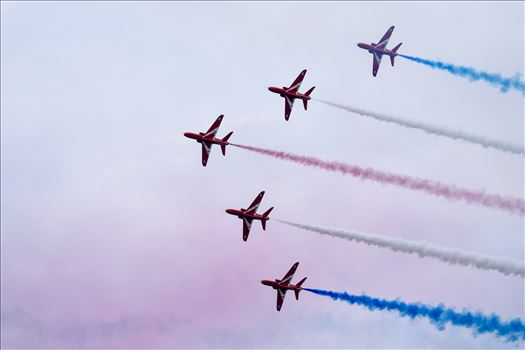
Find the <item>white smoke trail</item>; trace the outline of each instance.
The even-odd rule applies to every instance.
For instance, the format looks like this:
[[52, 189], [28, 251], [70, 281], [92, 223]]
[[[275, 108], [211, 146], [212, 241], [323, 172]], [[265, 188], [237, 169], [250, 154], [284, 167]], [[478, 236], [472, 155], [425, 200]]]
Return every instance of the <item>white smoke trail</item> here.
[[372, 118], [380, 121], [392, 123], [409, 128], [418, 129], [427, 133], [467, 142], [474, 144], [480, 145], [486, 148], [492, 148], [501, 151], [521, 155], [525, 155], [525, 148], [509, 143], [486, 139], [486, 138], [480, 136], [467, 134], [463, 132], [459, 131], [448, 130], [440, 127], [428, 125], [404, 119], [381, 114], [356, 108], [320, 99], [314, 99], [325, 104], [354, 113], [363, 116]]
[[474, 267], [485, 270], [494, 270], [506, 275], [513, 275], [525, 277], [525, 271], [524, 264], [518, 262], [480, 255], [471, 252], [463, 251], [458, 248], [449, 248], [436, 246], [424, 241], [411, 241], [400, 238], [383, 236], [338, 229], [325, 228], [312, 225], [298, 223], [282, 220], [276, 220], [276, 221], [302, 229], [344, 239], [363, 243], [374, 246], [387, 248], [397, 252], [402, 252], [412, 254], [416, 254], [420, 257], [431, 257], [450, 264], [456, 264]]

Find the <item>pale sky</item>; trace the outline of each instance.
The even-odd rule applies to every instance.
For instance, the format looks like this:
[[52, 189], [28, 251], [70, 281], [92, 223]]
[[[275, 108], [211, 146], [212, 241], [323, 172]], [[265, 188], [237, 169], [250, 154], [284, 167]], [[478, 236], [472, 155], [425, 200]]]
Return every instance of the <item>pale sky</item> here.
[[298, 303], [290, 292], [280, 313], [275, 310], [275, 291], [258, 283], [262, 279], [281, 278], [295, 261], [300, 262], [295, 281], [307, 276], [306, 287], [366, 294], [376, 297], [498, 313], [503, 319], [524, 318], [524, 280], [325, 237], [270, 221], [265, 232], [255, 223], [247, 243], [242, 241], [241, 221], [223, 212], [227, 208], [245, 208], [262, 189], [267, 191], [260, 210], [275, 206], [272, 217], [429, 242], [523, 262], [524, 258], [524, 217], [288, 163], [229, 146], [225, 158], [215, 146], [205, 169], [201, 165], [199, 145], [181, 133], [205, 131], [220, 113], [225, 115], [218, 137], [233, 131], [231, 142], [281, 150], [429, 179], [518, 198], [524, 198], [524, 158], [371, 120], [311, 100], [306, 113], [298, 100], [288, 123], [283, 118], [284, 100], [266, 89], [270, 86], [288, 86], [302, 69], [308, 69], [301, 91], [317, 86], [312, 96], [355, 107], [524, 145], [524, 97], [514, 90], [504, 93], [484, 82], [472, 82], [398, 57], [394, 68], [385, 57], [376, 78], [372, 77], [372, 56], [355, 45], [359, 42], [376, 42], [392, 24], [396, 26], [388, 47], [403, 41], [400, 53], [469, 66], [510, 77], [524, 71], [524, 2], [347, 2], [1, 2], [1, 346], [7, 348], [514, 348], [524, 344], [508, 344], [490, 334], [474, 336], [470, 330], [450, 326], [440, 331], [425, 319], [410, 321], [390, 312], [372, 311], [303, 292]]

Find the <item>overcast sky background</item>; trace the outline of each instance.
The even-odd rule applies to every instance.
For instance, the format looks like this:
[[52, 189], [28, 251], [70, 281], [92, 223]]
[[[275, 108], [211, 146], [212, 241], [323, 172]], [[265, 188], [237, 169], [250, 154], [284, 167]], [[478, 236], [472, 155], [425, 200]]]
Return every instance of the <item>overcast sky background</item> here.
[[521, 279], [320, 236], [270, 221], [266, 233], [255, 223], [247, 243], [242, 241], [241, 221], [224, 213], [224, 209], [246, 207], [260, 190], [267, 190], [260, 210], [275, 206], [272, 217], [430, 242], [520, 261], [524, 261], [524, 217], [300, 166], [230, 147], [225, 158], [215, 146], [206, 168], [201, 166], [200, 145], [182, 136], [183, 131], [205, 131], [220, 113], [225, 115], [218, 137], [234, 130], [231, 142], [289, 151], [524, 198], [524, 158], [374, 121], [312, 101], [306, 113], [298, 101], [288, 122], [283, 119], [283, 99], [267, 90], [268, 85], [287, 86], [303, 68], [309, 69], [301, 90], [316, 86], [313, 97], [524, 145], [524, 97], [514, 90], [504, 93], [484, 82], [473, 82], [399, 58], [394, 68], [384, 58], [376, 78], [372, 77], [372, 56], [355, 45], [359, 42], [376, 42], [391, 25], [396, 25], [389, 48], [402, 41], [401, 53], [466, 65], [508, 76], [524, 72], [524, 2], [343, 3], [299, 2], [276, 3], [104, 2], [1, 2], [1, 345], [5, 348], [154, 348], [516, 348], [491, 335], [473, 336], [469, 330], [449, 326], [441, 332], [426, 320], [408, 320], [387, 312], [372, 312], [305, 292], [298, 303], [289, 293], [280, 313], [275, 310], [275, 291], [258, 283], [262, 279], [281, 278], [295, 261], [301, 262], [295, 279], [308, 276], [307, 287], [349, 292], [498, 313], [505, 319], [524, 316], [524, 287]]

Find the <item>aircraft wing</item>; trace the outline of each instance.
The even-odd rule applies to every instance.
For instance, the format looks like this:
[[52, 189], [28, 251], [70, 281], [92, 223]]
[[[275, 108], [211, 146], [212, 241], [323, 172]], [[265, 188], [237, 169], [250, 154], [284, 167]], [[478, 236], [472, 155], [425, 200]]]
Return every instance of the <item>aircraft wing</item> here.
[[374, 51], [373, 54], [373, 76], [375, 77], [377, 74], [380, 64], [382, 56], [383, 55]]
[[247, 214], [254, 214], [257, 210], [260, 204], [265, 193], [265, 191], [261, 191], [250, 205], [246, 211]]
[[281, 308], [285, 298], [286, 292], [288, 290], [284, 289], [277, 289], [277, 311], [280, 311]]
[[295, 272], [299, 264], [299, 262], [296, 262], [290, 269], [283, 278], [283, 279], [279, 281], [282, 283], [290, 283], [293, 278]]
[[252, 223], [252, 219], [243, 217], [243, 240], [246, 241], [247, 241], [248, 237], [251, 227]]
[[212, 144], [203, 141], [201, 142], [202, 148], [202, 165], [205, 166], [206, 166], [211, 150]]
[[217, 132], [223, 119], [224, 115], [220, 115], [208, 130], [203, 136], [209, 138], [209, 137], [213, 138]]
[[376, 46], [377, 48], [384, 49], [387, 45], [391, 35], [394, 29], [394, 26], [391, 26], [380, 40]]
[[307, 71], [306, 69], [302, 71], [293, 82], [289, 88], [287, 88], [289, 92], [294, 92], [294, 93], [298, 91], [303, 80]]
[[293, 107], [294, 101], [295, 99], [286, 95], [285, 96], [285, 120], [288, 120], [290, 116]]

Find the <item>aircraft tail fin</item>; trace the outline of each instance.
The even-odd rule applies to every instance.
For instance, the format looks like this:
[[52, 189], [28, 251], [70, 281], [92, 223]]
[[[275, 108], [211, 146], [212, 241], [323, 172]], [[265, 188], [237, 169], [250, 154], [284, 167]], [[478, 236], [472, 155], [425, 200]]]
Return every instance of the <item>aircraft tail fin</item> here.
[[[226, 144], [221, 144], [221, 148], [223, 156], [227, 155], [226, 154]], [[227, 142], [231, 135], [232, 135], [233, 131], [229, 133], [222, 139], [222, 141]]]
[[403, 43], [400, 43], [391, 50], [395, 53], [397, 53], [397, 51], [400, 47], [402, 44]]
[[296, 284], [298, 287], [302, 287], [301, 286], [307, 278], [306, 276], [305, 278], [304, 278]]
[[314, 86], [308, 90], [305, 94], [307, 96], [309, 96], [315, 88], [315, 86]]
[[[296, 289], [294, 290], [295, 294], [296, 300], [299, 300], [299, 293], [301, 289]], [[301, 286], [307, 278], [308, 277], [306, 277], [301, 280], [301, 281], [296, 284], [297, 287], [301, 287]]]
[[222, 139], [222, 141], [227, 142], [230, 137], [233, 133], [233, 131], [229, 133]]
[[269, 219], [268, 216], [273, 209], [273, 207], [272, 207], [268, 209], [263, 215], [264, 218], [261, 221], [262, 227], [264, 231], [266, 228], [266, 221]]
[[[315, 88], [315, 86], [314, 86], [305, 93], [305, 96], [309, 96], [311, 93]], [[307, 110], [307, 104], [308, 100], [307, 99], [303, 99], [303, 101], [304, 109]]]
[[273, 209], [275, 207], [272, 207], [268, 209], [263, 215], [264, 217], [268, 217], [270, 213]]
[[392, 66], [394, 66], [394, 59], [396, 55], [397, 55], [397, 51], [402, 44], [403, 43], [399, 43], [397, 46], [392, 49], [392, 51], [395, 55], [391, 55], [390, 58]]

